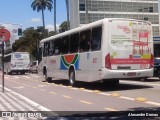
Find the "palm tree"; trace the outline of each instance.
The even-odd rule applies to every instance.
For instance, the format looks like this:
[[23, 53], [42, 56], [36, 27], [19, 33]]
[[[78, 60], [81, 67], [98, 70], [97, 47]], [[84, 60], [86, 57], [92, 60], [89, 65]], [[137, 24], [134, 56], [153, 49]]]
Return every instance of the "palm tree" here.
[[66, 0], [66, 4], [67, 16], [67, 23], [68, 29], [67, 27], [68, 31], [70, 28], [69, 15], [69, 4], [68, 0]]
[[53, 1], [51, 0], [34, 0], [31, 5], [31, 6], [35, 12], [36, 9], [38, 11], [36, 12], [42, 11], [42, 15], [43, 27], [43, 28], [45, 32], [45, 26], [44, 15], [44, 11], [47, 7], [50, 12], [52, 8], [52, 5]]
[[57, 33], [56, 26], [56, 0], [54, 0], [54, 29], [55, 33]]

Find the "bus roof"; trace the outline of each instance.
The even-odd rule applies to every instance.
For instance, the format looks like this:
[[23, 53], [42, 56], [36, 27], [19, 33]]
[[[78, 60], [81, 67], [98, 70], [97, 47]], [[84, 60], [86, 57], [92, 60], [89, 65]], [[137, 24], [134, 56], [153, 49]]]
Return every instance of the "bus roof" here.
[[[30, 54], [27, 52], [13, 52], [11, 53], [5, 54], [4, 57], [17, 53], [22, 54]], [[2, 56], [2, 54], [0, 54], [0, 59]]]
[[104, 18], [106, 19], [102, 19], [88, 24], [75, 28], [65, 32], [52, 36], [41, 40], [40, 43], [46, 42], [47, 41], [51, 39], [60, 38], [61, 37], [69, 34], [78, 32], [84, 29], [90, 28], [94, 26], [102, 25], [103, 23], [107, 21], [111, 21], [116, 20], [117, 21], [121, 20], [126, 21], [134, 21], [145, 22], [149, 24], [152, 24], [148, 21], [138, 20], [134, 19], [122, 18]]

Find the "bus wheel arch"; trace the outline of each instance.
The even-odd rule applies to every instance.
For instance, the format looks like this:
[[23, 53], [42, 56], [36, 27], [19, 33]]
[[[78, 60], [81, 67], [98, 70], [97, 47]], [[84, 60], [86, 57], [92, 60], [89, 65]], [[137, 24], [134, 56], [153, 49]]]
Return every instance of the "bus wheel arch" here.
[[71, 66], [70, 65], [68, 74], [69, 78], [69, 85], [74, 86], [76, 85], [75, 74], [75, 70], [74, 66]]

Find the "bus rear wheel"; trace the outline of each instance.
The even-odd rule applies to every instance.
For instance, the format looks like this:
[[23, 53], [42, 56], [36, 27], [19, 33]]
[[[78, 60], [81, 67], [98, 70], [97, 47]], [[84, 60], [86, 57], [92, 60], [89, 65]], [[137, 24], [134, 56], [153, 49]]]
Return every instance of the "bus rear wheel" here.
[[75, 73], [73, 69], [71, 69], [69, 73], [69, 85], [74, 86], [76, 85], [75, 77]]

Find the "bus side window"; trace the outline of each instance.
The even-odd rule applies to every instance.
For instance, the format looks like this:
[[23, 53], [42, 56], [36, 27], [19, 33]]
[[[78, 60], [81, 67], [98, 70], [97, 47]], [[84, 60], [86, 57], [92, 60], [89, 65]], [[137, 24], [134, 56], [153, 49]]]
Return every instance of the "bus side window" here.
[[91, 43], [91, 50], [93, 51], [100, 50], [101, 49], [101, 45], [102, 31], [102, 26], [97, 27], [92, 29]]
[[55, 55], [59, 55], [61, 52], [61, 38], [57, 39], [56, 39], [54, 43], [55, 43]]
[[82, 31], [80, 34], [80, 39], [79, 50], [80, 52], [84, 52], [89, 51], [90, 47], [90, 38], [91, 30], [85, 30], [87, 31]]
[[69, 36], [66, 36], [62, 38], [61, 46], [62, 50], [61, 53], [64, 54], [68, 54], [69, 50]]
[[78, 48], [79, 38], [79, 33], [75, 33], [71, 35], [70, 38], [70, 53], [74, 53], [78, 52]]
[[49, 52], [49, 42], [45, 42], [44, 45], [43, 56], [46, 57], [48, 56]]
[[49, 51], [49, 56], [53, 56], [55, 52], [54, 40], [53, 40], [49, 42], [50, 46]]
[[40, 47], [39, 50], [38, 63], [40, 63], [42, 59], [42, 47]]

